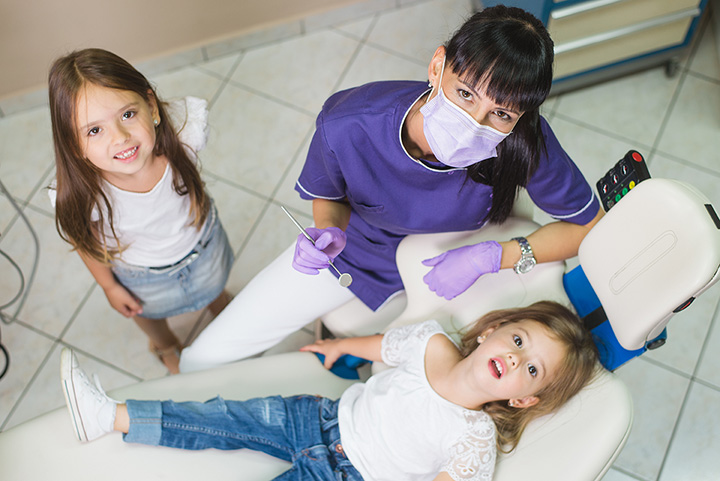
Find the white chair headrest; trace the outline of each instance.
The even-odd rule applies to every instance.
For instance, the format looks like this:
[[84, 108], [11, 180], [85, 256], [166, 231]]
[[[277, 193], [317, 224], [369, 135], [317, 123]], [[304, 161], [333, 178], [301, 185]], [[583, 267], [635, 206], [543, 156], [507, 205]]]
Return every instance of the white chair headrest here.
[[639, 184], [606, 214], [584, 239], [579, 249], [579, 262], [602, 305], [619, 343], [627, 350], [639, 349], [660, 334], [671, 317], [718, 280], [720, 264], [720, 223], [709, 200], [693, 187], [678, 181], [665, 179], [648, 179]]

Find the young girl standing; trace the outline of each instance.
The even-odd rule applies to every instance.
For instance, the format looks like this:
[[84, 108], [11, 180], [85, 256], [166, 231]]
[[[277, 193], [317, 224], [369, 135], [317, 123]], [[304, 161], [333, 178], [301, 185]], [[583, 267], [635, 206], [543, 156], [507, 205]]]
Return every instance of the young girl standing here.
[[122, 58], [101, 49], [85, 49], [60, 58], [52, 66], [49, 76], [49, 95], [56, 160], [56, 180], [49, 193], [56, 209], [56, 225], [61, 237], [74, 247], [105, 294], [112, 307], [125, 317], [132, 317], [149, 338], [150, 348], [172, 373], [177, 373], [181, 344], [168, 327], [167, 317], [208, 307], [216, 315], [231, 299], [224, 289], [233, 259], [232, 249], [196, 166], [196, 152], [205, 145], [206, 101], [190, 97], [173, 105], [161, 102], [147, 79]]
[[62, 385], [79, 440], [90, 441], [114, 430], [125, 432], [124, 441], [186, 449], [254, 449], [294, 463], [292, 469], [275, 479], [340, 479], [355, 480], [492, 480], [496, 456], [496, 441], [502, 450], [513, 450], [526, 426], [534, 418], [557, 410], [590, 380], [599, 365], [593, 340], [574, 313], [554, 302], [540, 302], [525, 308], [492, 311], [469, 328], [458, 347], [434, 320], [392, 329], [383, 335], [322, 341], [302, 349], [323, 353], [328, 367], [342, 354], [352, 354], [394, 366], [347, 389], [338, 401], [309, 396], [259, 398], [246, 401], [226, 401], [218, 397], [205, 403], [184, 403], [130, 400], [120, 404], [110, 399], [80, 368], [71, 350], [62, 351]]

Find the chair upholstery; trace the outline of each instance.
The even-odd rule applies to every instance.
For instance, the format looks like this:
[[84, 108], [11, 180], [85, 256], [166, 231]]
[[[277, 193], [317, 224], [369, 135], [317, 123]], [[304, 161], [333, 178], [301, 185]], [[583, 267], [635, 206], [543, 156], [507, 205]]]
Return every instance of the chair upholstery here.
[[[88, 444], [81, 444], [75, 439], [66, 408], [61, 408], [0, 434], [0, 479], [101, 479], [105, 480], [152, 479], [192, 480], [198, 479], [258, 481], [271, 479], [288, 468], [288, 464], [260, 453], [246, 451], [226, 452], [214, 450], [191, 452], [121, 443], [120, 434], [111, 434]], [[625, 386], [611, 373], [606, 372], [559, 412], [533, 422], [516, 450], [510, 456], [500, 456], [495, 481], [526, 479], [555, 481], [559, 479], [588, 480], [601, 479], [627, 438], [632, 417], [631, 401]], [[477, 232], [411, 236], [402, 242], [398, 252], [398, 260], [406, 287], [408, 306], [392, 325], [399, 325], [434, 317], [451, 331], [466, 325], [490, 309], [526, 305], [540, 299], [553, 299], [567, 304], [562, 288], [563, 263], [540, 264], [527, 275], [519, 276], [510, 270], [483, 277], [470, 289], [451, 301], [445, 301], [429, 291], [421, 279], [426, 268], [419, 261], [462, 243], [507, 238], [533, 231], [538, 226], [525, 219], [511, 219], [502, 226], [485, 228]], [[313, 354], [296, 352], [245, 360], [218, 368], [142, 382], [110, 393], [114, 398], [205, 400], [218, 395], [228, 399], [241, 399], [265, 395], [311, 393], [337, 398], [352, 382], [337, 377], [325, 370]]]

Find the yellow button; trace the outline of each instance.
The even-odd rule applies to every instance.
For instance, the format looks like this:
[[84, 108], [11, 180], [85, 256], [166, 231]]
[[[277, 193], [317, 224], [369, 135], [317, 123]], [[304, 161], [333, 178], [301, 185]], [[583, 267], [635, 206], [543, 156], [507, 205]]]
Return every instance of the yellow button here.
[[633, 189], [635, 186], [636, 185], [634, 181], [631, 181], [629, 184], [629, 189]]

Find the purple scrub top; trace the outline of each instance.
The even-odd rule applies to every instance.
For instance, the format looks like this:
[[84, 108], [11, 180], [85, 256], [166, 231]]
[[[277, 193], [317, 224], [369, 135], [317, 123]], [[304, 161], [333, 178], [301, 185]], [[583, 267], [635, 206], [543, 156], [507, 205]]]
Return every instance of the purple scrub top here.
[[[426, 82], [387, 81], [373, 83], [336, 93], [327, 100], [318, 118], [306, 161], [295, 188], [303, 199], [347, 200], [352, 209], [345, 248], [334, 262], [341, 272], [349, 272], [354, 277], [350, 290], [374, 311], [392, 294], [404, 288], [394, 259], [398, 243], [409, 234], [475, 230], [482, 226], [492, 204], [492, 187], [469, 180], [464, 168], [453, 168], [412, 158], [403, 147], [401, 140], [402, 125], [409, 109], [428, 90]], [[527, 190], [536, 205], [555, 218], [584, 225], [594, 218], [599, 208], [598, 200], [577, 167], [561, 147], [546, 121], [540, 120], [548, 154], [541, 156], [538, 168], [528, 183]]]

